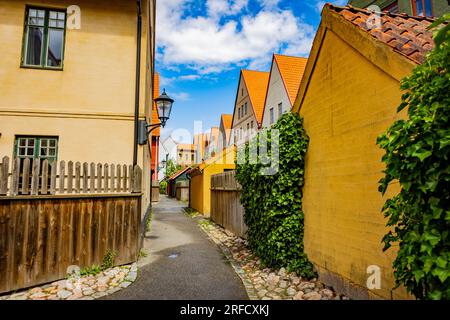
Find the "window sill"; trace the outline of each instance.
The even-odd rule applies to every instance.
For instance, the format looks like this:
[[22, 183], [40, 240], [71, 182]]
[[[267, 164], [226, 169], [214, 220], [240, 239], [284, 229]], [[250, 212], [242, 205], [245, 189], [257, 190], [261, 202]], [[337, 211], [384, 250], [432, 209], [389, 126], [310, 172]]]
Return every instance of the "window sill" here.
[[63, 67], [59, 68], [51, 67], [33, 66], [29, 65], [21, 65], [20, 68], [27, 69], [43, 70], [58, 71], [62, 71], [64, 70]]

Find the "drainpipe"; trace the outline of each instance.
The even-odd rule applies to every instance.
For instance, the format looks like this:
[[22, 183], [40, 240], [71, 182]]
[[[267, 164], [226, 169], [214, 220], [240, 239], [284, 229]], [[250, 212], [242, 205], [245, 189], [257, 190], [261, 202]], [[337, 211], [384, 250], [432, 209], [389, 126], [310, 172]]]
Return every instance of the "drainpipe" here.
[[142, 26], [142, 4], [141, 0], [137, 0], [137, 38], [136, 67], [135, 102], [134, 127], [134, 143], [133, 162], [133, 166], [137, 165], [138, 143], [139, 119], [139, 112], [140, 90], [140, 79], [141, 57], [141, 48]]
[[[191, 177], [189, 171], [186, 175], [187, 178], [189, 182], [189, 192], [188, 207], [191, 208]], [[192, 168], [191, 169], [192, 171]]]

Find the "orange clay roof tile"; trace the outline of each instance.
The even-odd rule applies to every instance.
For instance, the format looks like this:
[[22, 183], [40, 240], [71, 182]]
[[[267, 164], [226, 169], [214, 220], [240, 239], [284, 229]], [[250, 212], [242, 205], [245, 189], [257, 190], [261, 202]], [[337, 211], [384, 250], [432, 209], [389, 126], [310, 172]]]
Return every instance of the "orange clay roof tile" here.
[[350, 6], [340, 7], [327, 4], [331, 11], [342, 16], [348, 21], [369, 33], [378, 40], [390, 46], [397, 52], [405, 56], [419, 65], [424, 62], [427, 54], [434, 46], [434, 42], [432, 38], [433, 33], [426, 28], [435, 20], [427, 17], [421, 17], [409, 16], [405, 14], [395, 14], [386, 12], [382, 12], [380, 18], [380, 26], [370, 29], [371, 25], [369, 22], [375, 21], [371, 17], [373, 13], [364, 9], [355, 8]]
[[251, 103], [258, 123], [261, 124], [264, 110], [264, 106], [265, 98], [266, 93], [269, 79], [269, 72], [265, 72], [248, 70], [242, 70], [242, 76], [249, 94]]
[[221, 119], [225, 129], [231, 129], [232, 123], [232, 119], [233, 115], [231, 114], [222, 114]]
[[294, 104], [301, 80], [303, 76], [307, 62], [308, 58], [288, 56], [276, 54], [275, 53], [274, 57], [283, 80], [292, 106]]

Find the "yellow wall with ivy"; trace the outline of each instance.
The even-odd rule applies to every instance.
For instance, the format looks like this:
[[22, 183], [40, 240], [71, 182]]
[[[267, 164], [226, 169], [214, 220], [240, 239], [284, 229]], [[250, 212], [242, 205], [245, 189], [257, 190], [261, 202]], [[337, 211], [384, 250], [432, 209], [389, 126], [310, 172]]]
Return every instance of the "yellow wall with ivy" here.
[[[363, 298], [406, 298], [405, 289], [391, 290], [394, 286], [392, 263], [395, 256], [395, 248], [383, 253], [382, 238], [387, 231], [386, 222], [381, 211], [385, 200], [378, 191], [378, 182], [382, 176], [383, 164], [381, 160], [383, 152], [376, 144], [377, 137], [389, 127], [398, 117], [396, 110], [401, 100], [400, 82], [375, 65], [329, 29], [325, 35], [300, 111], [310, 142], [306, 160], [305, 183], [303, 191], [303, 207], [305, 215], [305, 249], [310, 260], [318, 267], [322, 277], [341, 281], [341, 285], [358, 297]], [[366, 283], [368, 278], [367, 268], [372, 265], [381, 267], [381, 289], [367, 291]], [[395, 58], [388, 63], [395, 64]]]

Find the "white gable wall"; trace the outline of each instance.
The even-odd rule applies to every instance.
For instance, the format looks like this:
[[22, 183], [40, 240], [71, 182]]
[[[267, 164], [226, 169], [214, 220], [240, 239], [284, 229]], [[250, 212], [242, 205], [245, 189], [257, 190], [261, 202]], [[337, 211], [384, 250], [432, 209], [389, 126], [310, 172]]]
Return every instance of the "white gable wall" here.
[[280, 116], [278, 109], [278, 105], [282, 102], [282, 109], [283, 113], [290, 111], [292, 107], [287, 93], [279, 69], [274, 59], [272, 66], [271, 73], [266, 101], [263, 118], [263, 122], [262, 127], [267, 128], [271, 126], [270, 119], [270, 109], [273, 108], [274, 116], [274, 124]]

